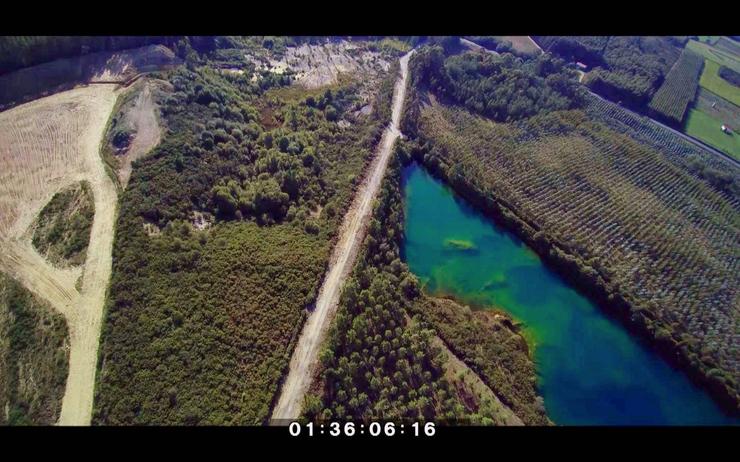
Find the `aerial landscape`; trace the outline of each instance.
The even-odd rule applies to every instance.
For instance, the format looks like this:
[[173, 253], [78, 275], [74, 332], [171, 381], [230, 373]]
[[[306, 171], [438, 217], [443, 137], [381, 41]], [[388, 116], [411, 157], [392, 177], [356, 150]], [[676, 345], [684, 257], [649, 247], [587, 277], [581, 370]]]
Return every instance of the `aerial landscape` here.
[[740, 412], [740, 36], [6, 36], [0, 37], [0, 426], [251, 426], [287, 428], [291, 434], [397, 434], [435, 435], [435, 426], [739, 426]]

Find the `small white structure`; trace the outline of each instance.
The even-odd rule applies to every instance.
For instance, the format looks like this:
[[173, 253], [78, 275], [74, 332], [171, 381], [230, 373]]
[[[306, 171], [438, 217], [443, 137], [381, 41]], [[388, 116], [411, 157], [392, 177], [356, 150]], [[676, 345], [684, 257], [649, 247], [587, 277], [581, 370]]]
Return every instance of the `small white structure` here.
[[724, 133], [728, 133], [729, 132], [729, 128], [725, 125], [723, 125], [725, 124], [721, 125], [721, 129]]

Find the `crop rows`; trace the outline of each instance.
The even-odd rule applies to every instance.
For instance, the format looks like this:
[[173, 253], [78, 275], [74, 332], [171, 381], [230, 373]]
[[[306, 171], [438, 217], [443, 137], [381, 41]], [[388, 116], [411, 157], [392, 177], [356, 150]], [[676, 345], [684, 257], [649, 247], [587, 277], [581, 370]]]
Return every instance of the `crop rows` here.
[[[433, 152], [441, 166], [449, 166], [452, 175], [463, 173], [467, 182], [510, 205], [519, 216], [542, 230], [652, 312], [658, 320], [658, 326], [676, 339], [686, 340], [696, 360], [718, 366], [737, 382], [740, 340], [737, 323], [739, 277], [737, 251], [740, 246], [740, 207], [737, 197], [716, 189], [689, 170], [677, 153], [668, 155], [655, 147], [680, 143], [659, 131], [625, 116], [620, 121], [654, 142], [647, 144], [593, 122], [575, 124], [575, 129], [564, 133], [548, 135], [517, 143], [526, 124], [517, 126], [496, 124], [466, 114], [462, 111], [435, 107], [425, 109], [421, 128], [442, 148]], [[723, 166], [737, 177], [737, 168], [728, 164]]]
[[[639, 142], [647, 144], [659, 151], [665, 159], [681, 167], [686, 167], [691, 159], [699, 160], [708, 167], [726, 171], [731, 171], [736, 168], [731, 161], [715, 155], [683, 139], [664, 127], [657, 124], [646, 117], [640, 116], [620, 106], [586, 92], [585, 97], [585, 111], [589, 117], [607, 125], [612, 129], [625, 134]], [[727, 196], [727, 200], [737, 201], [737, 197]]]
[[659, 115], [674, 123], [679, 124], [683, 123], [684, 117], [688, 106], [695, 96], [704, 60], [701, 56], [685, 48], [679, 59], [671, 69], [663, 83], [654, 96], [649, 105], [650, 109]]

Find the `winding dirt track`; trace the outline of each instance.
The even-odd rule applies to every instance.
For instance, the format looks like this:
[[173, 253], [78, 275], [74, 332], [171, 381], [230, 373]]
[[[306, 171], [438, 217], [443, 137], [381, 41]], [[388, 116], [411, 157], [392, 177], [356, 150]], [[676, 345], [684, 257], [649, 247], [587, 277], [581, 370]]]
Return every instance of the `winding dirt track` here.
[[[0, 162], [5, 168], [0, 174], [0, 270], [10, 274], [36, 295], [48, 302], [65, 317], [70, 333], [69, 372], [58, 425], [89, 425], [91, 419], [98, 346], [105, 298], [112, 265], [111, 254], [118, 192], [105, 170], [99, 151], [106, 124], [117, 97], [116, 85], [95, 85], [63, 92], [22, 105], [0, 114]], [[28, 229], [41, 208], [60, 189], [83, 179], [89, 182], [93, 192], [95, 213], [84, 267], [70, 270], [54, 268], [31, 245]], [[80, 273], [82, 277], [81, 291], [76, 289], [76, 282]]]
[[351, 271], [364, 238], [372, 212], [373, 201], [379, 190], [395, 141], [401, 134], [399, 128], [400, 116], [405, 97], [408, 73], [408, 62], [413, 50], [400, 59], [400, 75], [395, 85], [394, 92], [391, 124], [387, 127], [379, 146], [378, 152], [370, 167], [367, 175], [356, 195], [352, 206], [344, 218], [338, 242], [334, 249], [330, 266], [322, 285], [314, 311], [309, 315], [292, 356], [288, 375], [280, 391], [280, 396], [273, 412], [271, 422], [275, 424], [287, 424], [292, 419], [298, 418], [302, 408], [304, 397], [309, 387], [316, 368], [320, 348], [338, 304], [341, 287]]

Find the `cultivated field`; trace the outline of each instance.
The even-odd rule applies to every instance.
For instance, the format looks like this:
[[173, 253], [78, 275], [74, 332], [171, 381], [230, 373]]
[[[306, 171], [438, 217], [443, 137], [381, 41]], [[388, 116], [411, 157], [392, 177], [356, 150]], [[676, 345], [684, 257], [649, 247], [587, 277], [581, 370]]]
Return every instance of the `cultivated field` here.
[[706, 59], [731, 68], [740, 73], [740, 61], [738, 58], [738, 52], [733, 50], [735, 49], [730, 46], [719, 47], [719, 42], [715, 47], [707, 44], [692, 40], [687, 44], [686, 48], [702, 55]]
[[717, 118], [709, 115], [702, 111], [693, 109], [688, 112], [685, 127], [685, 132], [722, 151], [740, 160], [740, 135], [732, 132], [727, 133], [723, 132], [720, 128], [723, 123], [728, 123], [723, 119]]
[[[500, 200], [524, 222], [536, 241], [550, 241], [578, 259], [596, 285], [602, 279], [612, 293], [621, 293], [630, 300], [635, 318], [641, 317], [658, 340], [675, 344], [695, 366], [720, 379], [733, 395], [737, 393], [740, 367], [737, 354], [740, 343], [737, 325], [740, 303], [737, 250], [740, 245], [739, 201], [736, 195], [702, 179], [687, 166], [688, 158], [679, 150], [663, 149], [656, 143], [641, 143], [591, 120], [578, 110], [551, 116], [539, 126], [536, 121], [519, 124], [497, 124], [460, 110], [432, 104], [422, 110], [421, 129], [425, 139], [431, 139], [440, 148], [427, 157], [427, 164], [446, 172], [453, 184], [463, 182], [486, 196]], [[738, 169], [727, 161], [706, 157], [708, 162], [721, 163], [721, 170], [736, 178]], [[663, 145], [674, 134], [652, 134]]]
[[669, 72], [665, 80], [654, 96], [649, 105], [650, 109], [654, 111], [659, 115], [677, 124], [682, 123], [689, 103], [694, 100], [704, 59], [699, 55], [689, 50], [684, 50], [679, 58]]
[[[56, 94], [0, 113], [0, 163], [4, 167], [0, 172], [0, 269], [19, 281], [32, 292], [49, 303], [66, 318], [70, 334], [70, 351], [69, 372], [59, 423], [70, 425], [90, 424], [98, 343], [102, 313], [111, 267], [111, 249], [117, 197], [115, 187], [105, 170], [98, 151], [107, 120], [117, 97], [114, 85], [93, 85]], [[57, 191], [83, 180], [87, 180], [93, 193], [95, 213], [86, 260], [83, 268], [55, 269], [31, 246], [29, 228], [38, 213]], [[81, 276], [81, 291], [75, 286]]]
[[707, 89], [738, 106], [740, 106], [740, 89], [720, 77], [718, 73], [720, 66], [717, 62], [707, 59], [705, 62], [705, 67], [699, 82], [702, 87]]
[[708, 90], [700, 88], [694, 105], [694, 109], [699, 110], [712, 117], [723, 121], [723, 123], [727, 123], [732, 127], [740, 127], [740, 107], [739, 107], [720, 97]]

